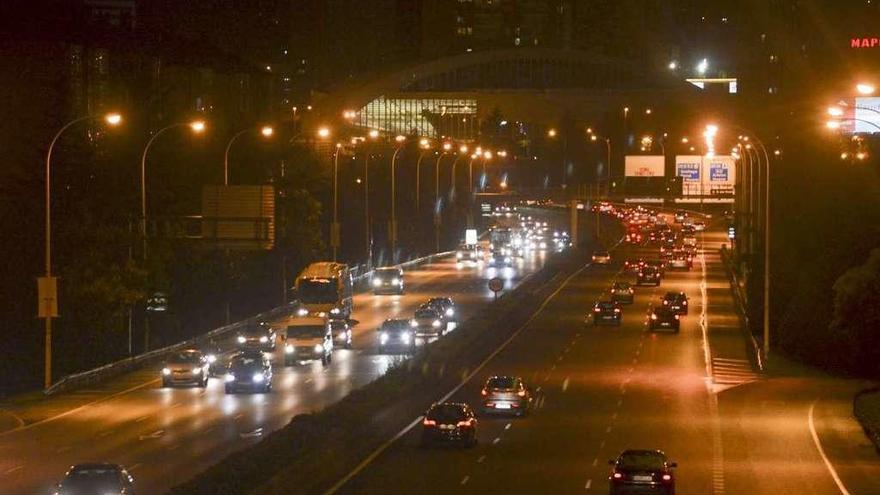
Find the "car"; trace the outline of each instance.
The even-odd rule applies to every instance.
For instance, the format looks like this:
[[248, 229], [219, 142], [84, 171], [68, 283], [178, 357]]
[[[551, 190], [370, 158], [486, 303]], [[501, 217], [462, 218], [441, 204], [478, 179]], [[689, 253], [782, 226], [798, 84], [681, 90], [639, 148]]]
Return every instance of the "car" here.
[[667, 307], [679, 315], [688, 315], [688, 296], [683, 292], [676, 292], [670, 291], [665, 294], [662, 300], [662, 305]]
[[343, 319], [330, 319], [329, 322], [334, 344], [334, 348], [337, 344], [349, 350], [352, 346], [353, 332], [349, 320]]
[[645, 266], [645, 260], [641, 258], [636, 259], [629, 259], [625, 260], [624, 265], [624, 271], [635, 273], [639, 271], [641, 267]]
[[309, 318], [298, 318], [291, 321], [286, 330], [284, 351], [285, 365], [289, 366], [297, 362], [303, 362], [320, 360], [324, 367], [332, 362], [332, 354], [334, 347], [334, 336], [332, 330], [332, 321], [317, 317]]
[[634, 302], [634, 290], [629, 282], [614, 282], [610, 291], [612, 302], [631, 304]]
[[665, 256], [661, 255], [659, 259], [655, 260], [650, 260], [646, 262], [645, 266], [649, 266], [655, 268], [659, 273], [661, 278], [665, 276], [666, 268], [670, 257]]
[[697, 231], [693, 224], [686, 224], [681, 227], [680, 231], [682, 235], [693, 234]]
[[483, 413], [487, 414], [500, 413], [522, 416], [526, 415], [532, 400], [530, 389], [524, 383], [521, 377], [513, 376], [493, 376], [489, 377], [481, 391]]
[[670, 329], [677, 333], [680, 331], [680, 317], [676, 312], [669, 308], [661, 305], [652, 308], [649, 314], [649, 329], [652, 331], [656, 329]]
[[705, 231], [706, 227], [706, 225], [704, 221], [700, 220], [697, 220], [693, 223], [693, 227], [695, 231], [700, 232]]
[[592, 263], [599, 265], [611, 265], [611, 254], [607, 251], [595, 251], [592, 255]]
[[509, 254], [504, 254], [499, 251], [494, 251], [489, 258], [489, 265], [495, 267], [508, 267], [512, 266], [512, 256]]
[[474, 447], [477, 442], [477, 419], [472, 409], [466, 403], [444, 402], [433, 404], [425, 414], [422, 423], [421, 445], [426, 447], [440, 443], [452, 443], [467, 447]]
[[452, 298], [448, 297], [432, 297], [424, 305], [432, 307], [438, 310], [443, 318], [447, 321], [456, 321], [457, 317], [457, 313], [455, 304]]
[[416, 347], [416, 342], [415, 333], [410, 325], [410, 321], [405, 319], [386, 319], [378, 330], [379, 352], [384, 353], [389, 349], [403, 350], [410, 352], [414, 352]]
[[381, 267], [374, 270], [371, 280], [371, 284], [374, 295], [387, 294], [393, 294], [400, 295], [404, 293], [404, 274], [402, 269], [398, 267]]
[[443, 316], [437, 308], [424, 304], [416, 310], [413, 317], [410, 321], [410, 325], [417, 336], [440, 336], [444, 335], [446, 328], [446, 323]]
[[256, 392], [261, 391], [266, 393], [271, 392], [273, 372], [271, 362], [263, 353], [252, 351], [242, 351], [231, 358], [225, 377], [225, 393], [231, 394], [243, 389]]
[[135, 480], [123, 466], [110, 463], [83, 463], [71, 466], [65, 474], [64, 478], [58, 483], [53, 491], [54, 495], [91, 495], [95, 494], [104, 495], [130, 495], [135, 493]]
[[613, 466], [609, 478], [609, 495], [622, 495], [628, 493], [647, 493], [669, 495], [675, 495], [675, 476], [672, 469], [677, 467], [676, 462], [670, 462], [665, 454], [659, 450], [625, 450], [615, 459], [609, 460], [609, 464]]
[[481, 262], [482, 260], [477, 246], [473, 245], [461, 244], [456, 251], [456, 257], [457, 265], [461, 266], [465, 264], [471, 264], [475, 265]]
[[671, 257], [668, 262], [670, 269], [675, 269], [690, 270], [693, 264], [692, 257], [682, 251], [683, 252], [675, 252]]
[[276, 331], [268, 324], [264, 322], [245, 325], [238, 333], [236, 340], [239, 349], [244, 350], [259, 350], [269, 352], [275, 351], [276, 345]]
[[217, 342], [212, 339], [199, 346], [201, 352], [205, 358], [207, 363], [209, 376], [213, 377], [222, 376], [225, 372], [226, 367], [223, 358], [224, 351]]
[[661, 280], [661, 276], [659, 270], [653, 266], [647, 265], [640, 269], [637, 275], [636, 282], [637, 287], [638, 286], [651, 284], [659, 287]]
[[615, 301], [607, 300], [596, 302], [591, 313], [587, 318], [588, 322], [591, 319], [594, 326], [602, 324], [610, 323], [617, 326], [620, 326], [622, 315], [621, 305]]
[[643, 240], [643, 236], [640, 232], [636, 231], [629, 231], [625, 237], [625, 241], [632, 244], [640, 244]]
[[688, 217], [688, 213], [686, 211], [682, 210], [677, 210], [674, 215], [674, 219], [675, 223], [683, 223], [686, 217], [687, 218]]
[[186, 349], [188, 350], [178, 351], [173, 353], [167, 358], [161, 371], [162, 377], [162, 387], [169, 387], [177, 385], [193, 385], [203, 388], [207, 386], [210, 372], [210, 367], [208, 361], [201, 351], [193, 349]]

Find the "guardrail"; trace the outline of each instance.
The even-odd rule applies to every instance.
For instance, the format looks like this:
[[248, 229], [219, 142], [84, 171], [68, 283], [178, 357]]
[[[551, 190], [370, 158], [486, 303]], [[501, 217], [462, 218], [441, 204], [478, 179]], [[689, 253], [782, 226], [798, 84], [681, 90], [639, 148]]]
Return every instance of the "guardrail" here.
[[[199, 346], [216, 338], [250, 324], [278, 317], [287, 313], [292, 313], [297, 303], [288, 303], [232, 324], [217, 328], [197, 337], [185, 341], [121, 360], [90, 370], [65, 376], [44, 391], [44, 395], [51, 395], [85, 385], [96, 383], [148, 365], [162, 361], [169, 354], [180, 350]], [[404, 268], [432, 262], [437, 259], [454, 253], [454, 251], [447, 251], [418, 258], [395, 265]], [[361, 282], [369, 279], [372, 274], [372, 269], [359, 274], [354, 278], [354, 282]], [[354, 265], [359, 273], [365, 269], [365, 265]]]
[[763, 356], [760, 345], [756, 338], [751, 331], [751, 326], [745, 301], [746, 301], [742, 286], [736, 272], [733, 268], [730, 254], [725, 245], [721, 245], [720, 255], [726, 272], [727, 272], [738, 314], [741, 320], [741, 327], [746, 336], [749, 345], [749, 349], [760, 371], [764, 370]]

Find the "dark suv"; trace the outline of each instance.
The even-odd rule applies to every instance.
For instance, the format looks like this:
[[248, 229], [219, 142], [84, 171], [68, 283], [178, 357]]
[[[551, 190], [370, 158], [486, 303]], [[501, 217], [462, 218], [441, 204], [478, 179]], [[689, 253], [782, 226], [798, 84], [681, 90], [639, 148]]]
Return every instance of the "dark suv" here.
[[411, 325], [409, 320], [401, 319], [386, 319], [378, 331], [379, 345], [379, 352], [384, 353], [391, 349], [409, 352], [414, 352], [416, 347], [416, 341], [415, 332]]
[[592, 323], [595, 327], [601, 324], [612, 324], [616, 326], [620, 326], [622, 317], [622, 313], [620, 304], [614, 301], [599, 301], [594, 304], [592, 315]]
[[672, 469], [678, 466], [675, 462], [670, 462], [662, 451], [656, 450], [625, 450], [615, 459], [608, 461], [613, 467], [609, 477], [609, 495], [622, 495], [628, 493], [656, 493], [666, 495], [675, 495], [675, 477]]
[[432, 405], [430, 409], [426, 412], [422, 423], [423, 427], [421, 440], [422, 446], [428, 446], [440, 443], [452, 443], [472, 448], [477, 442], [476, 434], [477, 420], [473, 411], [467, 404], [461, 403], [445, 402]]
[[652, 331], [659, 328], [662, 329], [670, 329], [677, 333], [680, 331], [680, 316], [666, 306], [655, 306], [649, 314], [649, 329]]
[[258, 392], [271, 392], [273, 375], [271, 362], [261, 352], [245, 351], [234, 356], [230, 361], [225, 378], [225, 390], [226, 394], [234, 393], [242, 389]]
[[245, 326], [237, 335], [237, 344], [240, 349], [245, 350], [257, 350], [271, 352], [275, 350], [276, 344], [276, 333], [274, 329], [266, 323], [259, 323]]
[[113, 495], [134, 495], [134, 479], [125, 468], [117, 464], [103, 463], [85, 463], [72, 466], [67, 472], [63, 480], [57, 484], [54, 493], [63, 494], [90, 494]]
[[670, 291], [665, 294], [662, 300], [662, 305], [672, 310], [675, 314], [682, 315], [688, 315], [688, 296], [683, 292], [672, 292]]
[[636, 285], [646, 285], [651, 284], [656, 286], [660, 285], [661, 276], [660, 271], [656, 268], [652, 266], [645, 266], [640, 269], [637, 275], [636, 281]]

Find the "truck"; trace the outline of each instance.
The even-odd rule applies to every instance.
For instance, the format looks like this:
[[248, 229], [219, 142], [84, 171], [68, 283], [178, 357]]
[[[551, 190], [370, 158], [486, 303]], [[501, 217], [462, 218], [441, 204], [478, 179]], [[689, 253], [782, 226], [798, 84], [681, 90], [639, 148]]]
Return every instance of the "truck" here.
[[353, 281], [348, 265], [335, 262], [316, 262], [309, 265], [296, 277], [294, 288], [294, 295], [299, 304], [296, 314], [300, 317], [311, 316], [338, 319], [349, 319], [352, 311]]

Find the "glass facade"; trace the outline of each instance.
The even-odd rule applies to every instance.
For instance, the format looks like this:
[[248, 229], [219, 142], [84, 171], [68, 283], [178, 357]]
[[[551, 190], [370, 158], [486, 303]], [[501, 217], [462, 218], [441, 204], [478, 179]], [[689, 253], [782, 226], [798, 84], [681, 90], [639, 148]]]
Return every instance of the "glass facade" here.
[[355, 120], [356, 125], [395, 135], [416, 135], [438, 139], [443, 137], [458, 140], [475, 140], [478, 134], [477, 99], [429, 98], [388, 98], [381, 96], [360, 109]]

